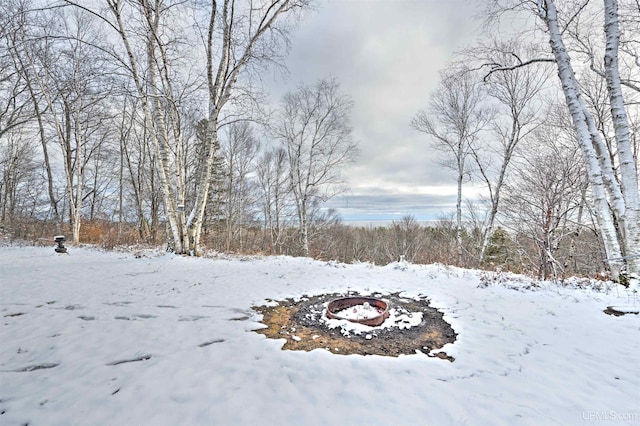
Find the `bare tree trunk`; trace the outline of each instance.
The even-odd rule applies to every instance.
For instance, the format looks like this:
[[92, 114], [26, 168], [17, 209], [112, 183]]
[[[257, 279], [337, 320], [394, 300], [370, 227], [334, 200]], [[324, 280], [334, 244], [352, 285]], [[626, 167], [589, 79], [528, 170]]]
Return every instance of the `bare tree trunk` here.
[[443, 74], [440, 86], [430, 99], [427, 109], [419, 112], [412, 121], [412, 125], [415, 129], [432, 137], [436, 149], [444, 152], [450, 158], [442, 165], [449, 166], [456, 174], [457, 189], [456, 212], [456, 257], [457, 265], [462, 265], [464, 255], [462, 241], [462, 188], [464, 176], [467, 172], [467, 156], [473, 153], [473, 143], [484, 126], [486, 119], [486, 114], [481, 105], [481, 96], [478, 83], [473, 79], [473, 75], [468, 69], [447, 74]]
[[283, 230], [282, 228], [284, 199], [288, 193], [285, 189], [286, 181], [286, 154], [285, 150], [280, 148], [266, 153], [258, 165], [258, 177], [261, 184], [263, 193], [265, 230], [268, 234], [271, 254], [281, 254]]
[[333, 80], [320, 80], [313, 86], [301, 86], [295, 92], [285, 95], [279, 121], [274, 130], [277, 138], [281, 140], [288, 163], [289, 187], [295, 203], [301, 247], [305, 256], [309, 254], [309, 244], [310, 214], [316, 203], [328, 200], [340, 191], [342, 182], [341, 169], [355, 160], [357, 153], [357, 145], [353, 142], [351, 134], [350, 117], [352, 102], [347, 96], [340, 94], [337, 82]]
[[207, 154], [200, 176], [198, 178], [198, 188], [194, 207], [187, 221], [187, 225], [192, 235], [192, 251], [194, 255], [200, 255], [200, 243], [207, 202], [211, 181], [215, 159], [215, 147], [218, 143], [217, 136], [217, 130], [218, 124], [217, 119], [217, 115], [210, 113], [210, 118], [207, 124], [206, 132], [207, 136], [206, 143], [208, 146], [206, 150]]
[[[47, 180], [47, 192], [54, 220], [58, 229], [57, 233], [61, 232], [60, 227], [60, 219], [57, 205], [57, 201], [54, 192], [53, 178], [49, 156], [45, 130], [42, 116], [43, 114], [41, 110], [32, 85], [28, 70], [22, 66], [30, 96], [32, 100], [38, 125], [39, 135], [43, 155], [43, 159]], [[22, 58], [19, 59], [22, 65]]]
[[[147, 153], [146, 142], [141, 142], [138, 152], [138, 165], [137, 167], [132, 164], [131, 155], [132, 148], [128, 145], [128, 140], [131, 136], [130, 130], [133, 124], [134, 118], [135, 108], [132, 108], [129, 124], [125, 124], [126, 110], [124, 106], [122, 112], [123, 116], [120, 126], [120, 135], [121, 157], [126, 165], [128, 172], [134, 197], [134, 202], [138, 219], [138, 232], [141, 239], [147, 242], [151, 242], [151, 231], [143, 209], [144, 188], [142, 174], [143, 174], [142, 167], [146, 159]], [[149, 196], [152, 204], [152, 211], [155, 211], [153, 199], [155, 197], [153, 180], [155, 171], [152, 161], [149, 161], [149, 184], [151, 188]], [[124, 180], [120, 192], [120, 197], [123, 197], [124, 187]], [[121, 210], [120, 215], [123, 214]]]
[[[147, 1], [143, 1], [145, 15], [149, 28], [147, 42], [147, 60], [149, 80], [149, 88], [151, 92], [151, 116], [156, 135], [154, 139], [157, 155], [159, 159], [159, 175], [164, 198], [165, 211], [173, 237], [174, 251], [179, 254], [187, 254], [189, 247], [189, 240], [181, 219], [184, 215], [184, 204], [178, 205], [184, 196], [175, 197], [170, 178], [171, 174], [171, 161], [170, 157], [171, 149], [169, 143], [170, 138], [165, 119], [163, 106], [161, 101], [162, 97], [158, 90], [156, 48], [160, 48], [157, 35], [157, 29], [160, 6], [156, 1], [156, 8], [149, 5]], [[177, 187], [178, 194], [184, 188]], [[155, 15], [151, 16], [153, 10]], [[180, 183], [179, 178], [176, 184]]]
[[126, 111], [123, 107], [122, 116], [122, 121], [120, 127], [119, 150], [119, 159], [118, 182], [119, 187], [118, 190], [118, 240], [120, 240], [122, 232], [123, 220], [124, 198], [124, 171], [125, 163], [124, 159], [125, 155], [125, 144], [123, 134], [125, 115]]
[[300, 215], [299, 219], [300, 223], [300, 229], [301, 237], [302, 249], [304, 256], [309, 256], [310, 251], [309, 246], [309, 238], [308, 215], [307, 208], [308, 202], [305, 198], [301, 204]]
[[[502, 127], [500, 121], [500, 112], [493, 118], [496, 138], [500, 144], [499, 158], [500, 165], [496, 180], [491, 179], [487, 170], [491, 160], [481, 160], [481, 151], [486, 151], [486, 146], [478, 147], [473, 146], [473, 154], [481, 174], [487, 184], [491, 204], [486, 227], [483, 234], [479, 262], [483, 262], [487, 248], [495, 227], [496, 217], [500, 208], [501, 196], [506, 174], [516, 150], [522, 139], [532, 132], [539, 125], [538, 114], [529, 109], [530, 104], [536, 101], [536, 97], [547, 79], [547, 72], [543, 69], [531, 67], [512, 69], [487, 75], [485, 79], [488, 86], [488, 94], [499, 103], [498, 105], [504, 109], [505, 123], [509, 126]], [[515, 55], [507, 53], [510, 49], [515, 49], [520, 46], [508, 44], [504, 45], [496, 43], [496, 49], [491, 52], [491, 56], [482, 60], [495, 63], [495, 60], [506, 63], [513, 63]]]
[[[239, 15], [234, 0], [224, 0], [222, 7], [222, 16], [218, 18], [217, 1], [212, 4], [207, 32], [207, 79], [209, 94], [209, 112], [207, 132], [208, 142], [213, 148], [218, 142], [217, 134], [220, 115], [224, 107], [229, 101], [236, 87], [240, 73], [251, 62], [256, 62], [262, 60], [254, 55], [254, 50], [259, 42], [268, 43], [269, 37], [286, 37], [286, 30], [275, 27], [279, 19], [291, 11], [305, 6], [308, 0], [270, 0], [260, 7], [251, 9], [248, 16]], [[187, 221], [187, 225], [194, 236], [192, 243], [192, 252], [197, 256], [200, 251], [200, 238], [213, 169], [215, 149], [211, 148], [209, 152], [204, 173], [198, 186], [195, 205]], [[233, 31], [236, 24], [245, 19], [249, 21], [248, 32], [240, 36]], [[214, 49], [215, 37], [221, 34], [219, 60], [216, 68], [213, 61], [217, 55]], [[277, 44], [270, 45], [262, 44], [275, 55]], [[222, 22], [222, 28], [216, 28], [216, 22]]]
[[620, 31], [618, 21], [618, 0], [603, 0], [605, 9], [604, 20], [604, 27], [606, 38], [606, 44], [604, 60], [604, 67], [610, 103], [611, 115], [614, 125], [615, 134], [620, 173], [620, 184], [625, 203], [624, 220], [624, 255], [631, 256], [627, 260], [628, 272], [640, 275], [640, 194], [638, 186], [638, 172], [631, 145], [629, 127], [621, 86], [618, 62]]
[[[77, 216], [78, 210], [76, 203], [77, 201], [74, 192], [74, 163], [72, 153], [78, 147], [72, 148], [72, 116], [71, 107], [67, 99], [63, 99], [64, 127], [64, 132], [59, 134], [59, 143], [63, 154], [64, 170], [65, 170], [67, 198], [69, 202], [69, 218], [72, 231], [72, 242], [75, 244], [79, 243], [79, 227], [76, 227], [76, 223], [79, 221], [79, 217]], [[77, 163], [75, 167], [81, 167]], [[51, 104], [52, 109], [53, 111], [53, 104]]]
[[[580, 96], [580, 90], [566, 48], [562, 39], [562, 34], [557, 19], [557, 13], [554, 0], [544, 0], [547, 9], [539, 9], [540, 16], [544, 21], [549, 31], [550, 43], [558, 69], [558, 74], [562, 83], [562, 87], [583, 154], [588, 173], [597, 215], [598, 224], [601, 231], [606, 252], [609, 258], [616, 258], [621, 256], [621, 249], [617, 237], [612, 214], [607, 201], [605, 188], [603, 180], [603, 173], [611, 177], [610, 171], [602, 169], [598, 161], [598, 157], [593, 145], [592, 135], [589, 129], [587, 118], [590, 114]], [[615, 276], [617, 271], [613, 271]]]
[[456, 244], [457, 266], [463, 266], [463, 248], [462, 233], [463, 229], [462, 224], [462, 188], [465, 169], [464, 158], [461, 154], [458, 158], [457, 194], [456, 205]]
[[[173, 12], [191, 16], [191, 12], [176, 11], [184, 2], [165, 2], [161, 0], [139, 0], [127, 2], [120, 0], [105, 0], [116, 22], [112, 22], [83, 4], [74, 0], [62, 0], [67, 4], [80, 8], [102, 19], [117, 32], [123, 43], [127, 55], [128, 69], [135, 83], [145, 117], [145, 126], [151, 129], [149, 133], [156, 153], [158, 174], [163, 197], [166, 219], [176, 252], [198, 255], [200, 250], [200, 241], [214, 161], [214, 149], [209, 150], [202, 173], [197, 179], [195, 198], [189, 216], [185, 217], [186, 199], [184, 164], [180, 134], [179, 112], [171, 85], [173, 76], [168, 56], [167, 38], [172, 31], [165, 31], [166, 22], [161, 19]], [[262, 2], [249, 1], [241, 5], [237, 0], [223, 0], [222, 5], [217, 1], [210, 2], [210, 18], [207, 33], [206, 50], [209, 97], [208, 142], [213, 147], [216, 143], [220, 114], [234, 92], [241, 72], [251, 63], [277, 59], [282, 40], [286, 42], [287, 28], [276, 25], [281, 16], [306, 5], [309, 0], [269, 0]], [[136, 52], [130, 39], [133, 33], [124, 23], [123, 8], [130, 6], [136, 22], [141, 22], [147, 32], [139, 37], [146, 49], [147, 69], [142, 71], [138, 63]], [[213, 63], [216, 57], [220, 60], [216, 69]], [[217, 15], [221, 7], [222, 17]], [[145, 72], [149, 83], [145, 82]], [[194, 7], [203, 8], [205, 4]]]
[[[146, 92], [137, 61], [130, 43], [128, 32], [125, 27], [121, 14], [122, 4], [117, 0], [107, 0], [108, 5], [116, 20], [116, 28], [126, 50], [131, 72], [141, 101], [145, 119], [145, 124], [149, 130], [147, 133], [151, 139], [160, 163], [158, 170], [162, 189], [166, 219], [168, 220], [170, 232], [173, 237], [174, 251], [178, 253], [184, 253], [186, 249], [183, 245], [183, 241], [178, 222], [176, 201], [171, 190], [169, 154], [167, 149], [168, 135], [162, 112], [162, 107], [158, 96], [150, 102], [150, 97]], [[154, 47], [156, 40], [152, 31], [150, 29], [146, 42], [146, 51], [149, 70], [150, 85], [153, 90], [157, 89], [155, 56]], [[151, 13], [149, 5], [144, 0], [143, 7], [148, 23], [154, 22], [147, 14]], [[71, 4], [77, 5], [70, 1], [66, 1]]]

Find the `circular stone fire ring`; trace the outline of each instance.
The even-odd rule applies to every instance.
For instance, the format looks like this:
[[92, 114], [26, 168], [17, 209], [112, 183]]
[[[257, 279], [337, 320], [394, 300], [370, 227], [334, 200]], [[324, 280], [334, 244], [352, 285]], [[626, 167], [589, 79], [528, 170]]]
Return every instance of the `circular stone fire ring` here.
[[[454, 343], [457, 335], [449, 323], [445, 321], [443, 313], [430, 305], [428, 297], [421, 295], [411, 297], [398, 293], [383, 294], [377, 293], [362, 295], [350, 293], [331, 293], [278, 300], [267, 299], [268, 304], [252, 308], [263, 317], [258, 321], [264, 325], [254, 331], [271, 339], [285, 340], [282, 350], [311, 351], [317, 349], [323, 349], [335, 354], [347, 355], [351, 354], [389, 356], [394, 357], [422, 352], [428, 356], [444, 359], [453, 362], [454, 358], [440, 349], [447, 344]], [[346, 298], [372, 298], [379, 299], [387, 303], [389, 317], [380, 326], [370, 326], [354, 323], [352, 328], [345, 324], [350, 321], [333, 320], [326, 315], [329, 303]], [[412, 319], [412, 324], [403, 322]], [[414, 323], [419, 318], [419, 324]]]
[[348, 321], [374, 327], [382, 324], [389, 316], [389, 307], [387, 302], [380, 299], [368, 297], [346, 297], [333, 300], [328, 304], [326, 314], [328, 318]]

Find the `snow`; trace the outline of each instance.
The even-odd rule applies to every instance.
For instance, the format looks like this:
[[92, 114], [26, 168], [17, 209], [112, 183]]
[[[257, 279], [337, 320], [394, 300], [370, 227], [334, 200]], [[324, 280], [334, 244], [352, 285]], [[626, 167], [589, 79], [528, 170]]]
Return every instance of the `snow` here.
[[342, 310], [335, 313], [337, 317], [350, 320], [361, 320], [374, 318], [378, 317], [383, 314], [384, 310], [377, 308], [371, 306], [368, 302], [364, 302], [364, 304], [356, 305]]
[[[505, 275], [487, 285], [486, 273], [435, 265], [347, 265], [284, 257], [219, 258], [211, 259], [109, 252], [71, 247], [69, 255], [57, 255], [52, 248], [1, 247], [0, 256], [0, 425], [153, 425], [360, 424], [373, 421], [379, 424], [498, 425], [640, 424], [640, 370], [640, 315], [611, 316], [601, 312], [608, 306], [636, 306], [639, 302], [622, 288], [605, 285], [600, 289], [544, 283], [533, 289], [523, 277]], [[403, 297], [428, 296], [458, 334], [456, 342], [441, 349], [456, 359], [453, 363], [420, 353], [397, 358], [377, 356], [337, 355], [320, 349], [309, 352], [280, 350], [285, 340], [272, 340], [252, 331], [263, 327], [252, 307], [269, 301], [348, 291], [359, 292], [402, 293]]]
[[[393, 308], [389, 309], [389, 316], [383, 323], [378, 326], [370, 326], [349, 321], [351, 319], [361, 319], [366, 318], [366, 309], [359, 307], [364, 305], [357, 305], [353, 307], [335, 313], [343, 319], [331, 319], [326, 316], [326, 309], [322, 312], [322, 316], [318, 319], [324, 323], [331, 329], [340, 328], [341, 334], [345, 336], [356, 334], [369, 333], [373, 331], [378, 330], [396, 327], [400, 329], [407, 329], [418, 325], [422, 322], [423, 312], [410, 312], [403, 308]], [[373, 312], [372, 317], [379, 316], [380, 312], [370, 307]]]

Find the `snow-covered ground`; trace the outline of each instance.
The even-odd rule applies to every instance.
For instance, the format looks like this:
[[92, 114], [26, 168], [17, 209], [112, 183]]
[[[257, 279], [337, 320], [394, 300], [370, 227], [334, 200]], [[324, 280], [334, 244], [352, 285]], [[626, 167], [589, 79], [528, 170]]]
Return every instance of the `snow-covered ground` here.
[[[501, 283], [479, 288], [481, 272], [444, 267], [394, 264], [382, 268], [366, 264], [348, 265], [285, 257], [222, 259], [185, 258], [170, 255], [136, 258], [133, 254], [70, 248], [70, 255], [57, 255], [51, 248], [1, 247], [0, 256], [0, 425], [343, 425], [366, 424], [395, 425], [509, 425], [640, 424], [640, 315], [610, 316], [601, 312], [609, 305], [640, 303], [622, 290], [610, 286], [603, 291], [563, 288], [551, 283], [534, 290], [523, 289], [527, 282], [513, 277]], [[324, 349], [309, 352], [281, 351], [282, 343], [251, 331], [261, 327], [252, 306], [284, 298], [347, 291], [426, 294], [459, 334], [456, 342], [442, 349], [455, 358], [454, 363], [420, 354], [397, 358], [332, 354]]]

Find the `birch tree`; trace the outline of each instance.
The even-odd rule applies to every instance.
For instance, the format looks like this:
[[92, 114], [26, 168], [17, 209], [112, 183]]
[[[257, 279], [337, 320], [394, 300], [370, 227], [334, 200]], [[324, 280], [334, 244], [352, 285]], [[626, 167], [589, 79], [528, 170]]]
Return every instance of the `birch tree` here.
[[[53, 218], [59, 228], [60, 225], [60, 216], [58, 210], [58, 197], [55, 192], [53, 175], [45, 126], [46, 104], [41, 93], [38, 88], [38, 79], [35, 73], [36, 67], [34, 63], [34, 55], [43, 39], [40, 35], [30, 33], [28, 22], [33, 21], [29, 16], [30, 7], [28, 2], [18, 1], [8, 1], [2, 5], [2, 15], [6, 20], [2, 25], [2, 34], [0, 38], [7, 43], [6, 50], [7, 56], [2, 56], [5, 61], [10, 57], [13, 70], [23, 78], [25, 88], [32, 106], [31, 113], [37, 124], [37, 129], [42, 151], [44, 170], [47, 177], [47, 192]], [[3, 66], [9, 66], [8, 62], [3, 62]], [[46, 22], [42, 26], [46, 27]]]
[[[497, 111], [490, 121], [491, 135], [486, 138], [496, 143], [483, 143], [479, 146], [471, 145], [472, 154], [477, 166], [478, 172], [487, 185], [490, 206], [486, 226], [483, 230], [479, 261], [483, 262], [485, 253], [495, 226], [496, 218], [501, 205], [501, 194], [513, 156], [521, 142], [541, 123], [540, 102], [537, 98], [545, 84], [548, 77], [547, 69], [540, 67], [511, 68], [502, 72], [489, 74], [484, 80], [489, 98], [495, 101]], [[506, 52], [517, 50], [512, 46], [495, 42], [490, 54], [492, 56], [496, 55], [501, 64], [515, 63], [515, 58]]]
[[[105, 0], [110, 15], [104, 16], [100, 10], [92, 10], [83, 4], [70, 0], [62, 0], [67, 4], [87, 10], [100, 17], [120, 38], [124, 52], [112, 47], [113, 54], [130, 74], [140, 98], [146, 126], [153, 130], [149, 134], [158, 159], [157, 169], [163, 193], [163, 202], [173, 250], [178, 253], [198, 254], [214, 162], [219, 128], [231, 120], [243, 118], [241, 111], [231, 108], [236, 104], [250, 97], [251, 85], [245, 79], [266, 63], [276, 62], [288, 40], [287, 18], [306, 7], [310, 0], [234, 0], [212, 1], [209, 7], [201, 3], [190, 4], [165, 0]], [[204, 58], [201, 69], [206, 77], [208, 106], [206, 139], [208, 147], [199, 170], [194, 200], [187, 200], [186, 193], [185, 163], [178, 92], [174, 85], [176, 73], [176, 55], [184, 54], [188, 46], [198, 46], [198, 35], [204, 43], [201, 49], [192, 51], [193, 59]], [[204, 14], [208, 17], [201, 33], [192, 33], [193, 26], [200, 28], [200, 19]], [[196, 22], [186, 23], [186, 16], [196, 16]], [[144, 56], [137, 51], [137, 46], [144, 46]], [[189, 43], [178, 43], [179, 39], [189, 40]]]
[[252, 177], [254, 166], [254, 162], [258, 154], [260, 146], [249, 123], [245, 122], [231, 124], [227, 129], [226, 137], [222, 144], [222, 150], [226, 168], [226, 187], [224, 205], [224, 219], [226, 223], [226, 250], [230, 252], [233, 243], [242, 229], [252, 221], [255, 202], [255, 183]]
[[357, 154], [357, 146], [352, 139], [350, 121], [350, 115], [353, 104], [349, 97], [339, 92], [339, 84], [334, 80], [321, 80], [312, 86], [302, 85], [295, 91], [285, 95], [274, 132], [276, 138], [280, 140], [287, 156], [290, 188], [293, 196], [297, 214], [301, 248], [304, 255], [309, 255], [309, 239], [310, 219], [314, 209], [321, 202], [325, 202], [341, 192], [344, 180], [342, 171], [345, 166], [355, 161]]
[[0, 22], [0, 139], [8, 132], [15, 128], [19, 128], [33, 119], [35, 115], [33, 110], [31, 101], [29, 97], [28, 87], [24, 76], [19, 67], [15, 67], [12, 55], [15, 45], [16, 31], [20, 31], [20, 27], [16, 28], [11, 22]]
[[[629, 128], [621, 85], [618, 60], [620, 33], [618, 4], [616, 0], [603, 0], [605, 41], [603, 71], [607, 81], [607, 89], [615, 132], [616, 151], [610, 155], [591, 112], [585, 103], [564, 36], [564, 32], [585, 6], [561, 15], [554, 0], [538, 0], [534, 2], [495, 0], [493, 12], [499, 12], [507, 10], [525, 10], [534, 14], [542, 23], [550, 45], [551, 56], [520, 61], [517, 66], [525, 66], [535, 62], [546, 61], [555, 62], [564, 95], [583, 156], [589, 178], [593, 202], [598, 215], [598, 222], [607, 256], [613, 262], [624, 260], [628, 272], [638, 274], [640, 270], [640, 246], [638, 242], [640, 223], [638, 219], [639, 204], [637, 163], [633, 156], [631, 142], [627, 132]], [[612, 263], [612, 271], [615, 279], [619, 269], [616, 263]], [[496, 66], [496, 70], [504, 70], [510, 67]], [[616, 222], [620, 230], [616, 232]]]
[[14, 221], [21, 216], [29, 216], [38, 206], [38, 196], [37, 189], [43, 184], [38, 176], [39, 172], [35, 154], [36, 149], [27, 132], [14, 127], [6, 131], [0, 141], [0, 228], [11, 232]]
[[[16, 52], [16, 59], [23, 67], [37, 114], [41, 137], [44, 138], [45, 126], [53, 129], [53, 138], [57, 143], [64, 172], [66, 200], [68, 207], [73, 243], [79, 243], [83, 208], [86, 195], [86, 174], [91, 160], [104, 141], [106, 132], [105, 125], [104, 101], [109, 90], [108, 69], [98, 51], [89, 48], [100, 36], [92, 26], [90, 16], [80, 10], [72, 11], [58, 10], [49, 19], [58, 23], [57, 26], [46, 26], [38, 36], [40, 43], [23, 45], [20, 53]], [[41, 98], [46, 105], [46, 115], [40, 112], [37, 98]], [[43, 152], [48, 160], [48, 150], [43, 140]]]
[[482, 107], [482, 97], [480, 85], [467, 70], [447, 74], [443, 74], [440, 85], [429, 101], [427, 109], [419, 112], [412, 121], [412, 126], [417, 130], [429, 136], [435, 149], [444, 152], [447, 157], [444, 165], [452, 169], [456, 174], [457, 197], [456, 202], [456, 227], [457, 265], [462, 265], [464, 255], [462, 237], [463, 230], [462, 219], [462, 202], [463, 184], [470, 171], [469, 161], [473, 150], [473, 145], [486, 122], [486, 112]]
[[580, 157], [581, 153], [574, 138], [567, 135], [563, 128], [552, 123], [538, 129], [519, 155], [514, 158], [515, 166], [510, 180], [505, 184], [506, 196], [504, 211], [506, 222], [511, 230], [533, 241], [538, 252], [537, 261], [537, 273], [541, 279], [556, 278], [564, 274], [564, 262], [555, 255], [563, 242], [574, 234], [576, 227], [581, 223], [580, 212], [582, 205], [582, 189], [585, 185], [585, 175]]
[[[206, 135], [209, 145], [215, 147], [218, 143], [218, 128], [224, 121], [223, 113], [235, 96], [244, 93], [238, 83], [243, 74], [269, 61], [276, 61], [284, 44], [288, 42], [286, 17], [297, 14], [309, 5], [310, 0], [255, 0], [240, 2], [233, 0], [223, 0], [221, 5], [214, 1], [210, 10], [208, 27], [206, 33], [206, 70], [208, 94], [208, 125]], [[201, 175], [198, 179], [198, 193], [187, 223], [192, 243], [192, 253], [198, 253], [211, 177], [215, 160], [215, 149], [209, 149]]]
[[287, 185], [288, 180], [287, 157], [287, 152], [281, 147], [264, 152], [257, 165], [257, 176], [261, 191], [262, 197], [262, 206], [264, 223], [264, 227], [269, 236], [271, 254], [280, 254], [285, 233], [285, 227], [289, 213], [289, 197], [290, 191]]
[[617, 0], [604, 0], [604, 30], [606, 38], [606, 43], [604, 59], [604, 66], [611, 111], [611, 115], [614, 127], [620, 173], [620, 184], [624, 202], [624, 209], [622, 213], [624, 238], [624, 251], [630, 273], [640, 274], [640, 190], [639, 192], [637, 162], [633, 155], [629, 127], [629, 123], [622, 91], [618, 57], [620, 42], [619, 11]]

